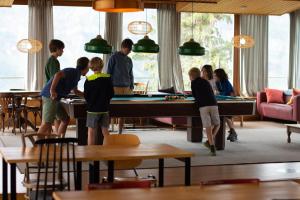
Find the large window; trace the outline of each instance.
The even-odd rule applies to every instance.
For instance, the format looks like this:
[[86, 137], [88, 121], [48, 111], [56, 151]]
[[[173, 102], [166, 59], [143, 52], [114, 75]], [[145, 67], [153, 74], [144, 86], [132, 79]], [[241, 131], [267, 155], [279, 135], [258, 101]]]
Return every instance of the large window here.
[[[136, 53], [132, 52], [132, 53], [128, 55], [132, 58], [133, 64], [134, 82], [140, 82], [145, 83], [149, 82], [148, 90], [153, 91], [157, 91], [158, 87], [158, 69], [157, 54]], [[153, 30], [147, 35], [157, 43], [157, 9], [146, 9], [142, 12], [124, 13], [123, 16], [123, 38], [128, 38], [132, 39], [134, 43], [143, 38], [145, 35], [134, 35], [128, 31], [128, 24], [133, 21], [146, 21], [146, 17], [147, 15], [147, 20], [152, 26]]]
[[0, 69], [0, 90], [8, 90], [13, 88], [24, 89], [25, 87], [27, 64], [28, 58], [27, 54], [19, 52], [16, 47], [19, 40], [28, 38], [28, 6], [14, 6], [10, 8], [1, 8], [0, 15], [0, 36], [1, 40], [0, 51], [1, 52], [0, 57], [1, 64]]
[[232, 38], [234, 34], [234, 16], [226, 14], [213, 14], [193, 13], [193, 19], [194, 23], [192, 32], [192, 13], [186, 13], [182, 12], [181, 15], [181, 44], [188, 41], [193, 37], [195, 41], [200, 43], [206, 50], [204, 56], [181, 56], [181, 59], [183, 75], [185, 90], [190, 90], [190, 82], [188, 76], [188, 72], [190, 68], [195, 67], [201, 68], [205, 64], [211, 64], [214, 69], [219, 68], [224, 68], [228, 74], [230, 79], [233, 80], [233, 51]]
[[289, 59], [289, 47], [290, 23], [289, 14], [279, 16], [269, 16], [269, 45], [268, 50], [269, 48], [268, 67], [268, 87], [272, 88], [283, 89], [288, 89], [288, 81]]
[[[84, 44], [88, 42], [92, 39], [96, 37], [100, 33], [104, 37], [105, 18], [105, 14], [102, 12], [98, 12], [94, 11], [91, 7], [75, 7], [55, 6], [53, 10], [54, 22], [54, 38], [62, 40], [65, 44], [65, 48], [62, 57], [57, 58], [60, 61], [61, 69], [68, 67], [76, 67], [76, 62], [79, 57], [85, 56], [89, 58], [95, 57], [97, 56], [102, 58], [104, 56], [101, 54], [91, 53], [84, 51]], [[77, 86], [82, 90], [85, 79], [83, 77]]]

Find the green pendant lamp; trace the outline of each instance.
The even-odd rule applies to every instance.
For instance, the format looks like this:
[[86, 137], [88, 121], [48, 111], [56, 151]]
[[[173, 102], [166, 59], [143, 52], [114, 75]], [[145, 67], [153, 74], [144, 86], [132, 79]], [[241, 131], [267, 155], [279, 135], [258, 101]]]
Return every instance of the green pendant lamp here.
[[112, 53], [112, 46], [109, 45], [107, 41], [102, 38], [100, 34], [100, 12], [99, 14], [99, 35], [96, 36], [96, 38], [90, 40], [90, 42], [86, 43], [84, 47], [85, 51], [93, 53], [109, 54]]
[[187, 42], [186, 42], [181, 46], [179, 48], [179, 54], [182, 55], [198, 56], [202, 56], [205, 55], [205, 48], [200, 45], [199, 43], [195, 42], [193, 38], [192, 38]]
[[159, 51], [159, 45], [155, 44], [154, 40], [151, 40], [146, 34], [143, 39], [138, 40], [138, 42], [137, 43], [133, 45], [133, 47], [132, 51], [138, 53], [158, 53]]
[[101, 35], [99, 35], [95, 38], [90, 40], [90, 42], [86, 43], [85, 46], [85, 51], [93, 53], [95, 53], [110, 54], [112, 51], [112, 46], [109, 45], [106, 40], [102, 39]]
[[200, 45], [199, 43], [194, 41], [193, 36], [193, 1], [192, 4], [192, 37], [189, 41], [184, 43], [183, 45], [178, 48], [178, 51], [180, 55], [195, 56], [201, 56], [205, 55], [205, 48]]
[[[147, 35], [147, 26], [145, 26], [145, 32], [146, 34], [143, 39], [138, 40], [138, 42], [137, 43], [133, 45], [133, 47], [132, 51], [138, 53], [158, 53], [159, 51], [159, 45], [155, 43], [155, 41], [150, 39]], [[147, 8], [146, 11], [146, 24], [148, 23], [147, 20]]]

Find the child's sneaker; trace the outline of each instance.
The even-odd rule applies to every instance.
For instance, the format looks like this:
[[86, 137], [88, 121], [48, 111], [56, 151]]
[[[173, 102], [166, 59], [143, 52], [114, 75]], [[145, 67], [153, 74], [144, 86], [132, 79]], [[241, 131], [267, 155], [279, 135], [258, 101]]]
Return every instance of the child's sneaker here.
[[216, 149], [214, 145], [212, 145], [210, 146], [210, 150], [211, 152], [210, 151], [211, 156], [216, 156]]
[[205, 140], [207, 141], [203, 143], [205, 147], [209, 149], [210, 151], [210, 145], [208, 140]]
[[234, 142], [238, 140], [237, 138], [237, 134], [235, 130], [233, 129], [231, 129], [227, 132], [229, 132], [229, 134], [227, 138], [227, 140], [231, 140], [229, 141]]

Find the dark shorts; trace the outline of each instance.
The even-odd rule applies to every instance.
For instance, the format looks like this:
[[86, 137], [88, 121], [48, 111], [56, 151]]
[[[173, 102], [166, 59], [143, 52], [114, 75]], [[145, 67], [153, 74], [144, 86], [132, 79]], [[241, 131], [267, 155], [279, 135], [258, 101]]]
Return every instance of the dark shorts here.
[[90, 128], [98, 128], [96, 127], [100, 126], [104, 128], [109, 128], [109, 114], [107, 113], [89, 113], [88, 111], [87, 116], [86, 126]]

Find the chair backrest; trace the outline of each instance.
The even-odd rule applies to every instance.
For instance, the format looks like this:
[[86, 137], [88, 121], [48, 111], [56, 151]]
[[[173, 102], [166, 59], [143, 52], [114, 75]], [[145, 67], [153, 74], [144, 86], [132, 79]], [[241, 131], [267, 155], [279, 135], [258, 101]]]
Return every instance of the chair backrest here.
[[[113, 134], [105, 137], [103, 142], [103, 146], [122, 146], [127, 147], [138, 146], [140, 143], [139, 137], [133, 134]], [[138, 160], [120, 161], [115, 161], [114, 165], [115, 169], [132, 169], [136, 167], [142, 163], [142, 160], [136, 159]]]
[[151, 181], [149, 180], [141, 180], [137, 181], [128, 181], [114, 182], [110, 183], [92, 184], [88, 184], [87, 190], [91, 190], [106, 189], [114, 189], [137, 188], [151, 188]]
[[14, 103], [14, 95], [10, 94], [7, 94], [4, 93], [0, 94], [0, 104], [2, 108], [2, 112], [7, 113], [8, 111], [8, 109], [9, 105], [13, 105], [14, 107], [13, 101]]
[[228, 184], [259, 184], [260, 180], [261, 179], [252, 178], [248, 178], [250, 179], [224, 179], [216, 180], [204, 181], [200, 182], [200, 185], [206, 186], [204, 185], [211, 185]]
[[[41, 175], [43, 172], [45, 179], [44, 177], [44, 182], [43, 186], [44, 190], [42, 194], [44, 195], [43, 199], [46, 199], [48, 182], [48, 177], [52, 174], [52, 192], [57, 188], [55, 182], [56, 184], [56, 172], [58, 176], [58, 180], [60, 184], [59, 190], [64, 190], [63, 181], [63, 161], [66, 161], [67, 165], [67, 189], [70, 190], [70, 180], [71, 170], [70, 163], [72, 164], [74, 180], [75, 186], [77, 183], [76, 177], [77, 169], [76, 171], [75, 154], [75, 144], [79, 142], [77, 138], [50, 138], [48, 139], [41, 139], [36, 141], [34, 145], [37, 145], [39, 149], [38, 172], [37, 177], [36, 194], [35, 199], [38, 199], [40, 183]], [[56, 166], [56, 163], [58, 163], [58, 168]], [[56, 170], [58, 169], [58, 172]]]
[[135, 94], [139, 94], [146, 95], [148, 91], [148, 89], [149, 81], [145, 82], [147, 83], [139, 82], [134, 83], [135, 87], [135, 90], [133, 91]]

